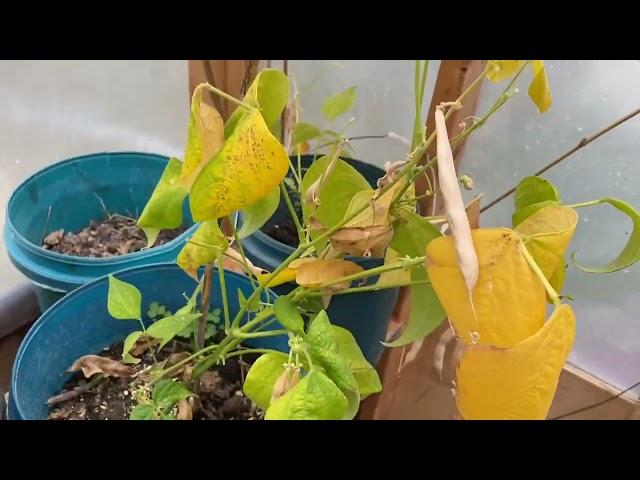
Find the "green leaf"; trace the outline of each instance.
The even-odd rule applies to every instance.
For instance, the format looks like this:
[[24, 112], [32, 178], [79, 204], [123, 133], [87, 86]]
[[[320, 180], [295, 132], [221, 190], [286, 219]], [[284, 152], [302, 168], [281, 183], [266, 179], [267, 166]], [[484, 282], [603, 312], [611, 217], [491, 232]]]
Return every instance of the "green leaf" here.
[[560, 201], [560, 196], [558, 191], [552, 183], [542, 177], [536, 176], [531, 176], [523, 178], [516, 188], [514, 200], [516, 210], [544, 201]]
[[273, 389], [277, 379], [281, 376], [285, 369], [284, 365], [288, 362], [288, 355], [277, 352], [262, 354], [252, 365], [247, 375], [243, 386], [243, 390], [246, 396], [264, 410], [268, 408], [271, 401]]
[[280, 188], [276, 187], [273, 191], [263, 198], [258, 200], [243, 210], [243, 222], [238, 234], [239, 238], [243, 239], [252, 234], [264, 225], [272, 216], [278, 208], [280, 201]]
[[538, 211], [546, 207], [558, 205], [561, 203], [554, 200], [546, 200], [534, 204], [523, 207], [513, 213], [512, 218], [512, 226], [515, 228]]
[[177, 260], [177, 264], [191, 276], [197, 278], [197, 269], [201, 266], [214, 262], [221, 253], [225, 252], [229, 245], [227, 238], [220, 228], [217, 220], [210, 220], [201, 223], [195, 232], [189, 239], [178, 255]]
[[[319, 195], [320, 205], [316, 206], [304, 202], [302, 206], [305, 223], [309, 224], [309, 217], [313, 216], [326, 227], [332, 227], [343, 219], [355, 194], [361, 191], [373, 191], [365, 177], [345, 161], [338, 159], [331, 174], [325, 180]], [[314, 182], [320, 178], [329, 165], [331, 156], [323, 156], [314, 162], [303, 177], [302, 184], [302, 198], [306, 196], [308, 190]]]
[[598, 200], [595, 204], [601, 204], [606, 203], [612, 206], [629, 217], [633, 224], [633, 231], [621, 253], [612, 261], [604, 266], [596, 267], [588, 267], [578, 264], [575, 259], [575, 251], [572, 255], [572, 260], [576, 267], [588, 273], [610, 273], [624, 269], [634, 264], [640, 260], [640, 213], [627, 203], [621, 200], [613, 198], [603, 198]]
[[122, 358], [124, 363], [136, 364], [140, 362], [140, 360], [134, 357], [129, 354], [130, 351], [134, 346], [136, 342], [140, 337], [144, 333], [141, 331], [134, 331], [126, 337], [125, 341], [124, 341]]
[[[399, 338], [392, 342], [382, 342], [386, 347], [396, 347], [406, 345], [423, 338], [435, 330], [442, 322], [445, 318], [446, 314], [435, 292], [430, 284], [420, 284], [410, 286], [410, 295], [411, 305], [409, 321]], [[412, 281], [423, 281], [427, 280], [427, 275], [423, 268], [412, 270], [411, 275]]]
[[355, 104], [357, 92], [357, 87], [353, 86], [343, 91], [324, 100], [322, 107], [322, 111], [326, 118], [331, 121], [350, 110], [353, 106]]
[[171, 414], [165, 414], [164, 416], [163, 414], [161, 420], [175, 420], [177, 419], [175, 415]]
[[398, 209], [397, 212], [398, 217], [393, 225], [394, 229], [394, 235], [389, 245], [393, 249], [402, 257], [407, 256], [414, 258], [424, 256], [427, 244], [434, 239], [443, 235], [435, 226], [431, 224], [427, 218], [421, 216], [414, 212], [404, 209]]
[[318, 362], [324, 369], [329, 376], [342, 391], [354, 391], [358, 390], [358, 383], [350, 369], [337, 341], [334, 337], [331, 324], [325, 311], [323, 309], [314, 319], [309, 327], [305, 338], [305, 342], [314, 362]]
[[284, 296], [276, 298], [274, 305], [274, 313], [279, 322], [288, 330], [299, 335], [304, 335], [304, 321], [297, 308], [290, 298]]
[[260, 308], [260, 296], [256, 297], [252, 300], [250, 304], [247, 303], [247, 299], [244, 295], [242, 291], [238, 288], [238, 298], [240, 307], [244, 309], [246, 305], [246, 310], [250, 312], [257, 312]]
[[129, 420], [153, 420], [158, 419], [153, 405], [138, 405], [133, 408], [130, 414]]
[[322, 132], [315, 126], [309, 123], [299, 122], [294, 125], [293, 130], [293, 144], [295, 145], [309, 141], [322, 135]]
[[152, 397], [155, 406], [164, 412], [170, 409], [179, 401], [194, 395], [189, 389], [180, 382], [170, 379], [166, 379], [157, 383], [153, 390]]
[[107, 304], [109, 314], [116, 319], [125, 320], [136, 320], [141, 318], [141, 293], [135, 286], [117, 279], [113, 275], [109, 275], [108, 280], [108, 299]]
[[[288, 78], [282, 71], [275, 69], [263, 69], [257, 74], [244, 97], [243, 102], [251, 106], [259, 108], [265, 122], [273, 134], [274, 133], [280, 116], [287, 103], [290, 88]], [[247, 109], [242, 107], [237, 107], [227, 121], [224, 130], [225, 138], [229, 137], [235, 129], [238, 123], [247, 114]]]
[[367, 362], [352, 333], [348, 330], [339, 326], [333, 325], [331, 328], [332, 334], [338, 345], [341, 353], [346, 362], [347, 366], [353, 374], [357, 382], [359, 394], [363, 399], [372, 394], [380, 392], [383, 389], [377, 372], [373, 366]]
[[313, 370], [304, 377], [296, 386], [269, 406], [265, 416], [265, 420], [338, 420], [344, 418], [348, 405], [348, 400], [334, 382], [321, 372], [317, 370]]
[[[172, 229], [180, 227], [183, 222], [183, 210], [182, 206], [185, 198], [189, 192], [179, 183], [180, 174], [182, 167], [181, 162], [175, 158], [171, 158], [168, 163], [161, 177], [137, 222], [137, 226], [149, 231], [149, 235], [157, 234], [160, 229]], [[148, 241], [153, 239], [149, 238]]]
[[181, 332], [188, 327], [192, 326], [193, 322], [200, 317], [200, 313], [194, 313], [180, 314], [176, 313], [175, 315], [163, 318], [155, 322], [147, 329], [146, 334], [161, 341], [159, 347], [160, 349]]
[[[409, 321], [400, 337], [391, 343], [382, 343], [388, 347], [402, 346], [423, 338], [437, 328], [445, 318], [446, 315], [433, 289], [430, 284], [410, 285], [411, 301], [411, 308]], [[391, 248], [401, 256], [417, 257], [423, 256], [428, 243], [438, 237], [442, 236], [441, 232], [425, 218], [405, 209], [398, 209], [398, 218], [394, 224], [394, 236], [390, 244]], [[411, 270], [411, 281], [426, 281], [428, 278], [424, 268], [420, 267]]]

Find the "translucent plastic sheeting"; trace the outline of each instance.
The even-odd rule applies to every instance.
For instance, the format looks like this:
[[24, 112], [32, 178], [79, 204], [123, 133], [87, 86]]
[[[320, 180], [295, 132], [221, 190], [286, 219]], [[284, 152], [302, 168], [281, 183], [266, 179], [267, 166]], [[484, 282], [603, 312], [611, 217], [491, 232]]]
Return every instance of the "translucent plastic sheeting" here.
[[[6, 204], [14, 188], [28, 176], [53, 163], [75, 156], [104, 151], [132, 151], [151, 152], [166, 155], [181, 155], [185, 139], [189, 105], [187, 61], [0, 61], [0, 225], [4, 225]], [[3, 242], [0, 237], [0, 297], [26, 280], [9, 262]]]
[[[526, 94], [531, 72], [526, 72], [518, 82], [520, 91], [484, 126], [471, 136], [465, 148], [461, 172], [471, 175], [475, 182], [476, 192], [485, 192], [484, 205], [514, 185], [520, 178], [531, 174], [575, 145], [584, 137], [592, 134], [640, 106], [640, 61], [546, 61], [546, 65], [554, 101], [550, 110], [540, 116]], [[569, 361], [620, 388], [627, 388], [640, 380], [640, 265], [613, 274], [599, 275], [583, 273], [572, 266], [570, 262], [565, 293], [576, 298], [572, 303], [577, 315], [577, 340]], [[618, 197], [640, 209], [640, 115], [582, 149], [543, 175], [556, 184], [565, 202], [572, 203], [608, 196]], [[611, 207], [599, 206], [579, 210], [580, 220], [570, 251], [578, 250], [577, 257], [584, 265], [603, 265], [615, 257], [631, 233], [631, 222]], [[513, 208], [513, 195], [481, 215], [482, 226], [510, 225]], [[484, 82], [476, 115], [480, 116], [486, 111], [506, 84]]]
[[[414, 99], [414, 69], [415, 61], [405, 60], [342, 60], [338, 61], [322, 60], [290, 60], [288, 64], [289, 71], [293, 76], [301, 93], [302, 112], [300, 120], [314, 124], [321, 128], [330, 128], [339, 132], [351, 117], [355, 119], [344, 133], [349, 137], [357, 136], [384, 135], [393, 132], [409, 140], [412, 133], [415, 108]], [[396, 138], [354, 140], [352, 143], [355, 153], [354, 157], [365, 162], [382, 167], [386, 161], [402, 160], [407, 154], [408, 146]], [[352, 86], [358, 86], [357, 99], [353, 109], [331, 123], [324, 119], [321, 107], [325, 98], [340, 92]], [[430, 61], [423, 111], [427, 111], [432, 95], [440, 61]], [[271, 62], [274, 68], [282, 68], [282, 60], [275, 60]]]

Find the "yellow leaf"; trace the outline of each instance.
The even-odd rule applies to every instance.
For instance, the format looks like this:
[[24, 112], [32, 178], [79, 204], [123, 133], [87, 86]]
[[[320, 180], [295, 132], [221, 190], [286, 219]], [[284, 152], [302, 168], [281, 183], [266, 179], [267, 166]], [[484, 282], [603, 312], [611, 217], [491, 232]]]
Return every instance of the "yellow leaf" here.
[[171, 158], [164, 170], [161, 177], [137, 222], [138, 226], [144, 229], [149, 241], [148, 246], [153, 245], [160, 229], [171, 229], [179, 227], [183, 222], [183, 207], [184, 199], [188, 193], [186, 189], [180, 184], [179, 179], [182, 166], [181, 162], [175, 158]]
[[199, 86], [194, 91], [192, 101], [187, 143], [180, 178], [180, 182], [186, 189], [190, 189], [197, 177], [205, 166], [221, 148], [224, 142], [224, 131], [223, 120], [217, 110], [202, 101], [203, 88]]
[[316, 257], [305, 257], [307, 258], [302, 258], [292, 261], [287, 268], [280, 272], [267, 284], [267, 280], [271, 273], [265, 273], [257, 276], [259, 284], [263, 286], [274, 287], [286, 283], [294, 281], [296, 277], [298, 267], [304, 263], [316, 260]]
[[177, 264], [190, 275], [197, 279], [197, 269], [201, 266], [211, 263], [222, 253], [227, 249], [229, 245], [225, 235], [221, 230], [216, 220], [210, 220], [202, 223], [180, 252], [177, 259]]
[[549, 206], [539, 210], [517, 226], [515, 230], [520, 234], [528, 250], [550, 283], [558, 293], [563, 285], [564, 278], [565, 264], [564, 255], [574, 234], [578, 220], [578, 215], [575, 210], [567, 206]]
[[489, 70], [486, 76], [488, 79], [494, 82], [500, 82], [514, 75], [523, 64], [525, 60], [489, 60]]
[[533, 78], [528, 91], [529, 96], [538, 108], [539, 113], [544, 113], [552, 105], [552, 97], [548, 80], [544, 66], [544, 62], [541, 60], [535, 60], [532, 62]]
[[242, 118], [222, 149], [204, 168], [193, 185], [190, 195], [190, 205], [194, 220], [199, 221], [217, 219], [243, 208], [268, 195], [284, 178], [289, 167], [289, 161], [285, 149], [268, 129], [262, 116], [258, 110], [254, 109]]
[[[350, 261], [341, 259], [314, 259], [314, 261], [305, 262], [297, 267], [296, 272], [296, 281], [299, 285], [308, 287], [315, 286], [340, 278], [357, 273], [362, 272], [363, 268], [356, 264]], [[339, 284], [331, 285], [330, 290], [337, 290], [350, 287], [351, 281], [347, 281]]]
[[487, 346], [472, 345], [467, 347], [458, 365], [457, 374], [457, 390], [456, 397], [458, 408], [463, 418], [471, 420], [489, 419], [502, 420], [542, 420], [546, 418], [556, 390], [561, 371], [574, 342], [575, 334], [575, 314], [569, 305], [562, 305], [555, 309], [550, 318], [539, 331], [511, 348], [504, 349]]
[[466, 285], [458, 264], [458, 260], [452, 237], [440, 237], [431, 241], [426, 248], [426, 267], [429, 279], [457, 334], [464, 343], [510, 347], [532, 335], [540, 329], [544, 321], [546, 308], [544, 286], [530, 267], [522, 253], [524, 246], [518, 234], [512, 230], [503, 228], [487, 228], [472, 230], [472, 237], [479, 264], [479, 274], [478, 281], [472, 293], [473, 307], [470, 301]]

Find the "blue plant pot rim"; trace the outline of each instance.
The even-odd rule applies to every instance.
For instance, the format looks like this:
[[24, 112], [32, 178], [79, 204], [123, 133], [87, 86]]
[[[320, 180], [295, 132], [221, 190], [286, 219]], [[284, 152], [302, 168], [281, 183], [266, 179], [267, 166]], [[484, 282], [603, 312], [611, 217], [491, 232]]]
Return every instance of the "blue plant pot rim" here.
[[15, 227], [9, 214], [12, 205], [18, 192], [33, 180], [71, 163], [79, 162], [89, 158], [103, 155], [112, 156], [137, 155], [160, 160], [168, 161], [169, 157], [157, 154], [131, 151], [121, 151], [119, 152], [99, 152], [75, 157], [58, 162], [43, 169], [30, 176], [14, 189], [6, 208], [5, 240], [9, 240], [9, 235], [23, 248], [36, 255], [63, 263], [87, 266], [96, 265], [114, 266], [134, 260], [143, 255], [147, 258], [163, 254], [174, 248], [179, 243], [185, 241], [196, 230], [197, 224], [191, 227], [174, 239], [162, 245], [148, 249], [117, 256], [103, 258], [83, 257], [63, 254], [45, 249], [29, 241], [21, 235]]
[[[22, 361], [23, 354], [44, 324], [49, 320], [50, 314], [62, 308], [65, 308], [65, 304], [72, 300], [76, 297], [81, 296], [88, 290], [96, 288], [99, 283], [104, 282], [109, 275], [105, 275], [75, 289], [53, 305], [42, 314], [30, 329], [18, 348], [15, 358], [11, 373], [10, 392], [18, 391], [18, 371]], [[146, 271], [161, 270], [168, 267], [175, 268], [180, 268], [175, 263], [169, 262], [133, 267], [118, 271], [116, 274], [119, 278], [133, 271]], [[247, 277], [234, 272], [225, 270], [225, 276], [238, 277], [236, 278], [247, 279]], [[14, 401], [13, 406], [16, 410], [20, 418], [26, 418], [25, 413], [21, 411], [19, 404]], [[277, 294], [271, 289], [266, 288], [264, 291], [274, 298], [277, 298]], [[194, 289], [197, 284], [194, 279]], [[114, 319], [114, 323], [121, 320]], [[61, 344], [59, 348], [65, 348]], [[86, 354], [91, 354], [96, 352], [89, 352]]]

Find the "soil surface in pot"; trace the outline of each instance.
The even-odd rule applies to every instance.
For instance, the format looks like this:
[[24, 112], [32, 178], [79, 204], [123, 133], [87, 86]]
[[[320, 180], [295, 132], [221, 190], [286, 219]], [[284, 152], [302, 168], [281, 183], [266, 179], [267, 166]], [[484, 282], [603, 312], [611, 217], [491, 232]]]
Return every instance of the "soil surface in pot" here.
[[[51, 398], [49, 402], [54, 402], [50, 407], [49, 420], [128, 420], [131, 411], [135, 405], [136, 390], [148, 385], [151, 378], [150, 369], [156, 362], [149, 351], [139, 356], [141, 362], [132, 368], [136, 371], [128, 378], [101, 377], [97, 374], [86, 380], [80, 371], [66, 383], [61, 394]], [[243, 380], [251, 364], [258, 357], [254, 353], [242, 356], [229, 358], [224, 365], [216, 365], [202, 375], [198, 381], [197, 389], [194, 381], [190, 378], [193, 365], [187, 364], [176, 371], [171, 378], [181, 381], [198, 396], [188, 400], [193, 420], [261, 420], [265, 414], [242, 393]], [[156, 356], [159, 366], [165, 369], [188, 356], [188, 345], [182, 342], [173, 340], [166, 345]], [[99, 355], [119, 362], [122, 358], [123, 341], [103, 350]]]
[[[261, 228], [261, 231], [273, 239], [292, 247], [295, 248], [299, 246], [299, 240], [296, 228], [293, 220], [288, 217], [276, 223], [267, 222], [267, 224]], [[298, 193], [287, 186], [287, 190], [293, 206], [296, 213], [301, 222], [303, 217], [301, 203]], [[288, 216], [289, 214], [288, 209], [286, 211]], [[282, 204], [285, 202], [282, 199]]]
[[[63, 254], [84, 257], [101, 258], [122, 255], [138, 251], [145, 247], [147, 243], [146, 235], [136, 224], [135, 219], [117, 214], [113, 214], [109, 218], [98, 221], [93, 219], [87, 227], [78, 232], [66, 232], [62, 229], [51, 232], [44, 239], [42, 243], [43, 248]], [[161, 231], [153, 247], [167, 243], [186, 231], [186, 227], [181, 227], [177, 229]]]

